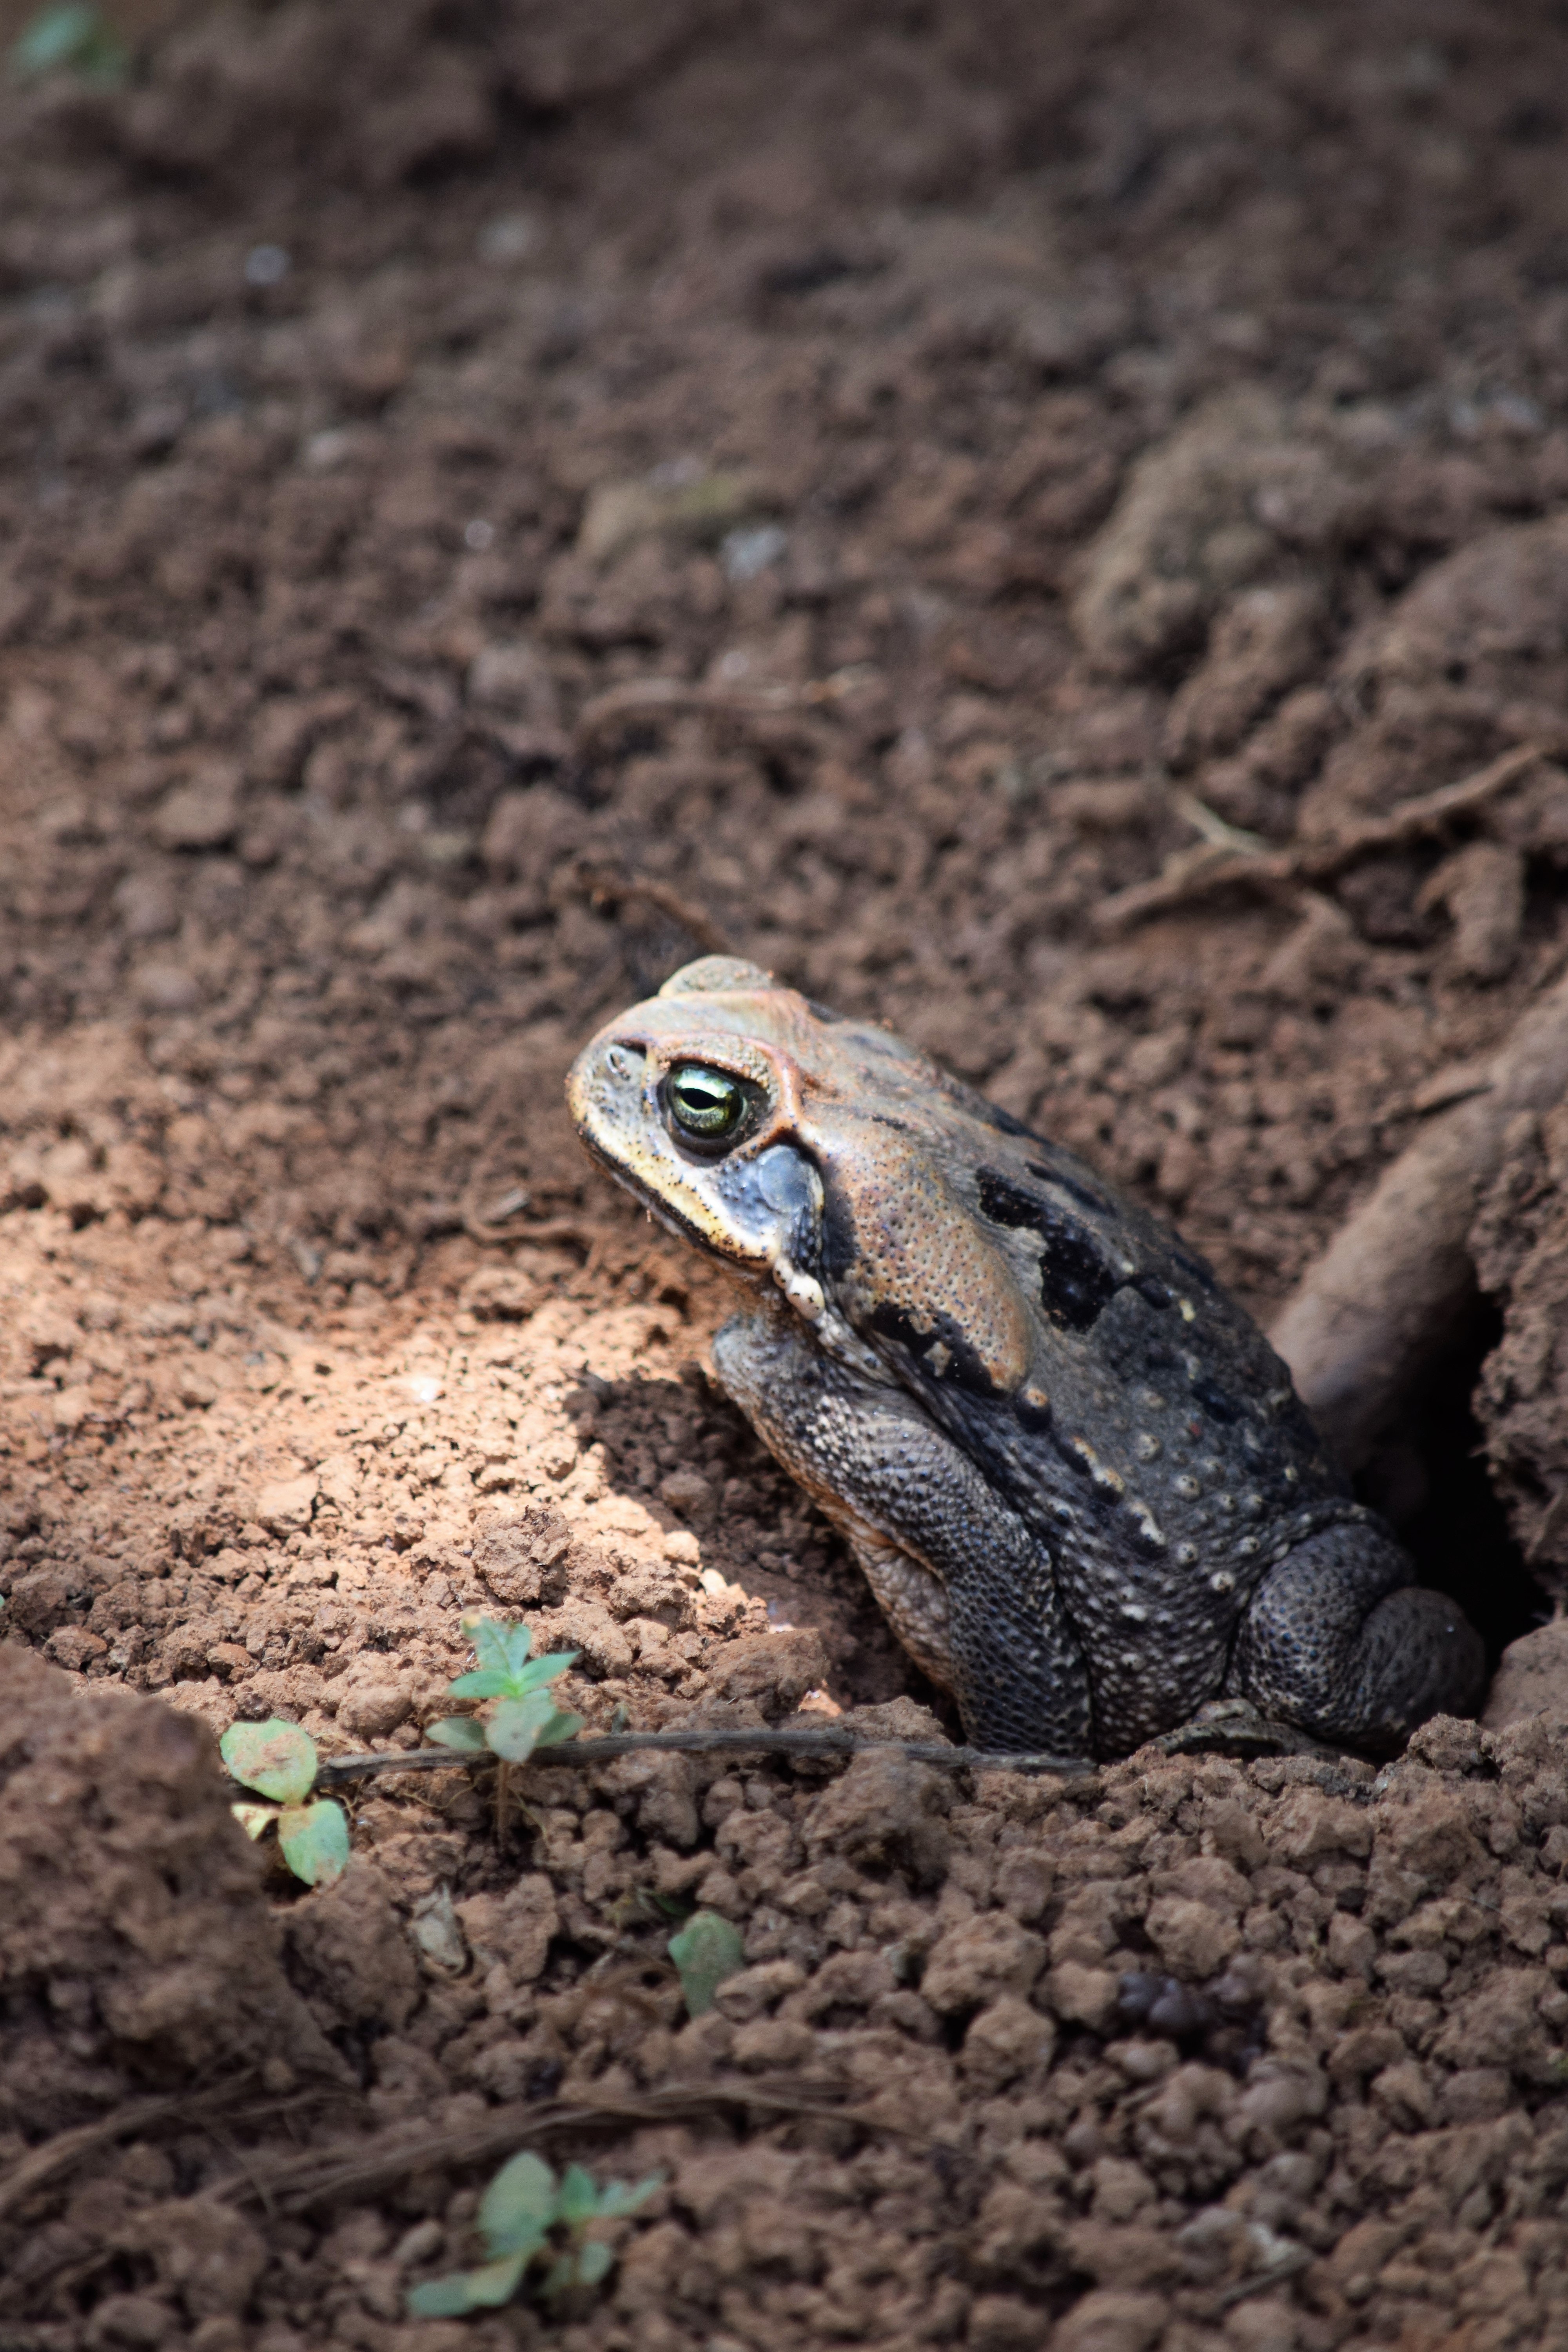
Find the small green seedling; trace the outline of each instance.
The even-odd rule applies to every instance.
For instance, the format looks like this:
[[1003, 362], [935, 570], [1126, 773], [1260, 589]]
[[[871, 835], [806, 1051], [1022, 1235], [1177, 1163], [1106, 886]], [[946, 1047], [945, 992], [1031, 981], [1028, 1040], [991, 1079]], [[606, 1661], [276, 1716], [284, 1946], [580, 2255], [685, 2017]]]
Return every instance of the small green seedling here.
[[524, 1764], [536, 1749], [571, 1738], [583, 1726], [582, 1717], [557, 1710], [547, 1686], [574, 1664], [578, 1653], [565, 1652], [531, 1659], [531, 1632], [526, 1625], [482, 1619], [464, 1621], [479, 1660], [478, 1668], [448, 1683], [451, 1696], [477, 1700], [494, 1698], [500, 1702], [485, 1720], [468, 1715], [447, 1717], [427, 1727], [430, 1739], [458, 1751], [480, 1754], [488, 1750], [506, 1764]]
[[235, 1723], [220, 1738], [220, 1752], [233, 1778], [273, 1802], [237, 1801], [230, 1809], [254, 1841], [276, 1822], [280, 1851], [290, 1872], [307, 1885], [330, 1885], [343, 1874], [350, 1853], [348, 1822], [341, 1806], [328, 1798], [307, 1802], [319, 1767], [315, 1743], [300, 1727], [276, 1717], [260, 1724]]
[[630, 2215], [661, 2185], [662, 2175], [653, 2175], [634, 2185], [613, 2181], [600, 2188], [583, 2167], [570, 2164], [559, 2178], [539, 2156], [526, 2150], [511, 2158], [489, 2184], [479, 2210], [478, 2225], [488, 2260], [475, 2269], [424, 2284], [409, 2291], [406, 2307], [415, 2316], [456, 2316], [509, 2303], [532, 2263], [543, 2254], [552, 2258], [539, 2290], [551, 2302], [601, 2284], [613, 2265], [614, 2251], [608, 2243], [585, 2234], [593, 2223]]
[[58, 4], [45, 6], [33, 17], [11, 49], [11, 68], [16, 79], [24, 82], [40, 79], [53, 73], [68, 72], [101, 87], [118, 87], [127, 79], [131, 64], [131, 50], [105, 22], [100, 9], [80, 0], [58, 0]]
[[735, 1926], [713, 1911], [699, 1910], [666, 1946], [678, 1969], [689, 2017], [697, 2018], [712, 2009], [719, 1986], [746, 1966], [742, 1940]]
[[429, 1738], [459, 1753], [497, 1758], [496, 1833], [499, 1842], [505, 1838], [511, 1766], [524, 1764], [537, 1749], [572, 1738], [583, 1726], [584, 1717], [557, 1709], [547, 1687], [574, 1663], [579, 1653], [568, 1652], [531, 1659], [531, 1630], [524, 1624], [466, 1616], [462, 1626], [474, 1643], [479, 1666], [447, 1684], [453, 1697], [498, 1700], [488, 1718], [462, 1716], [444, 1718], [427, 1727]]

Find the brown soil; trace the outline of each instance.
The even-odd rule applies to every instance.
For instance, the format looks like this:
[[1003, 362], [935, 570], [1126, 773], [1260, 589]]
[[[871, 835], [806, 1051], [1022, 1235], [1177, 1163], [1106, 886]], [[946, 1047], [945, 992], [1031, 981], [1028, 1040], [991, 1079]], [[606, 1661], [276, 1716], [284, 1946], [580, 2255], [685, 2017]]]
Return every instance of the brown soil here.
[[[1568, 2343], [1564, 1718], [1428, 1730], [1400, 1766], [1137, 1761], [1075, 1798], [1006, 1779], [955, 1783], [885, 1755], [837, 1769], [698, 1759], [535, 1775], [506, 1845], [465, 1776], [372, 1786], [341, 1885], [304, 1897], [258, 1876], [193, 1722], [295, 1715], [328, 1750], [417, 1744], [482, 1603], [582, 1654], [563, 1688], [594, 1726], [780, 1717], [814, 1688], [885, 1730], [936, 1727], [836, 1538], [705, 1379], [719, 1286], [648, 1232], [578, 1155], [560, 1105], [563, 1067], [597, 1021], [720, 937], [846, 1009], [885, 1017], [1172, 1214], [1261, 1316], [1562, 968], [1568, 940], [1568, 29], [1549, 5], [1031, 7], [321, 6], [294, 0], [163, 35], [124, 92], [56, 87], [0, 100], [0, 1579], [13, 1643], [0, 1668], [0, 2343], [28, 2352], [191, 2343], [202, 2352], [446, 2352], [536, 2341], [531, 2315], [408, 2323], [404, 2288], [465, 2258], [481, 2168], [452, 2152], [488, 2115], [597, 2095], [623, 2123], [549, 2142], [612, 2173], [668, 2173], [603, 2295], [549, 2334], [571, 2352], [952, 2343], [981, 2352], [1300, 2352]], [[1438, 1579], [1476, 1606], [1497, 1649], [1568, 1577], [1562, 1114], [1521, 1121], [1473, 1243], [1488, 1304], [1368, 1475]], [[1271, 842], [1319, 844], [1530, 742], [1544, 756], [1476, 812], [1303, 887], [1237, 884], [1140, 919], [1134, 891], [1198, 839], [1182, 796]], [[752, 1962], [709, 2019], [684, 2025], [654, 1895], [732, 1915]], [[289, 2152], [404, 2130], [425, 2152], [319, 2198], [265, 2187]], [[1467, 1393], [1499, 1334], [1477, 1409], [1515, 1533], [1474, 1471]], [[766, 2113], [765, 2095], [845, 2104], [856, 2119]]]

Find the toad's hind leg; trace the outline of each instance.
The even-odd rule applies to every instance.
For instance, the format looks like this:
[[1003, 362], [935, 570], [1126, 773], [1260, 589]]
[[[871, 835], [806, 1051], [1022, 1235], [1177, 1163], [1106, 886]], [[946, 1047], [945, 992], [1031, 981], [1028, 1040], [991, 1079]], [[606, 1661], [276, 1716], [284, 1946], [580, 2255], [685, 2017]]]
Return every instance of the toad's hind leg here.
[[969, 1738], [988, 1748], [1084, 1756], [1092, 1750], [1089, 1678], [1058, 1600], [1049, 1556], [991, 1490], [970, 1460], [938, 1430], [902, 1391], [847, 1369], [799, 1335], [793, 1318], [764, 1312], [729, 1322], [714, 1339], [714, 1361], [723, 1384], [768, 1446], [844, 1531], [897, 1637], [932, 1680], [954, 1693]]
[[1434, 1713], [1472, 1714], [1485, 1689], [1485, 1661], [1481, 1641], [1454, 1602], [1410, 1581], [1411, 1561], [1390, 1538], [1365, 1521], [1352, 1520], [1319, 1532], [1291, 1550], [1259, 1585], [1238, 1635], [1227, 1687], [1251, 1699], [1267, 1715], [1279, 1716], [1317, 1738], [1375, 1753], [1394, 1753], [1412, 1730]]

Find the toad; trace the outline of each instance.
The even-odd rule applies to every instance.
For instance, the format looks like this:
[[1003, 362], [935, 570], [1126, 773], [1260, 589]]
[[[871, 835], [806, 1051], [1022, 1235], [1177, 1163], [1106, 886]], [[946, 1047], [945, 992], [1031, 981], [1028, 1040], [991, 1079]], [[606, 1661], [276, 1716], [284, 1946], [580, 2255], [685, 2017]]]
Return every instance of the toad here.
[[1195, 1252], [1088, 1165], [994, 1107], [883, 1028], [839, 1018], [745, 961], [709, 955], [609, 1024], [580, 1055], [567, 1081], [570, 1109], [588, 1150], [658, 1217], [739, 1278], [744, 1303], [713, 1341], [718, 1377], [767, 1445], [844, 1533], [900, 1643], [932, 1681], [954, 1695], [969, 1739], [988, 1749], [1114, 1758], [1173, 1730], [1215, 1701], [1237, 1703], [1335, 1746], [1387, 1755], [1429, 1714], [1474, 1711], [1485, 1673], [1480, 1641], [1453, 1602], [1421, 1585], [1388, 1528], [1353, 1500], [1268, 1343]]

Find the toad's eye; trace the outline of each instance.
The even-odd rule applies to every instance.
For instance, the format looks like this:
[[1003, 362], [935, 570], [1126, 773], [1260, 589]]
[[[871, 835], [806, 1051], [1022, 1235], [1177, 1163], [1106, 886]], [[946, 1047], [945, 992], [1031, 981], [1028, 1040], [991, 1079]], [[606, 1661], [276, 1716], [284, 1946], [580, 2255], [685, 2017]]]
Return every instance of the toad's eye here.
[[710, 1144], [733, 1137], [743, 1123], [750, 1107], [747, 1090], [738, 1081], [722, 1073], [701, 1066], [688, 1065], [676, 1067], [667, 1082], [667, 1101], [673, 1122], [687, 1137]]

